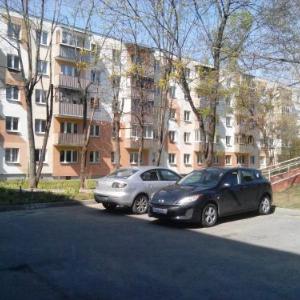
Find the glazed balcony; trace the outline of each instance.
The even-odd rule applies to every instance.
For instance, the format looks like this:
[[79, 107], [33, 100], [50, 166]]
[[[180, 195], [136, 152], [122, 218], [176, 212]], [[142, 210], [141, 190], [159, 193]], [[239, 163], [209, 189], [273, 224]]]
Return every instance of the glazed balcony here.
[[234, 152], [239, 153], [252, 153], [256, 150], [255, 149], [254, 145], [250, 144], [234, 144]]
[[60, 146], [71, 146], [82, 147], [84, 144], [84, 136], [83, 134], [67, 133], [59, 133], [54, 135], [54, 144]]

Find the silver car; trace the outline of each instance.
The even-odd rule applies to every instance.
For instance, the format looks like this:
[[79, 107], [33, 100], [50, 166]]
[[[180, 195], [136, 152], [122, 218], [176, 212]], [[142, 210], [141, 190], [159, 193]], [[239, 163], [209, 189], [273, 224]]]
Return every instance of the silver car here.
[[97, 185], [94, 194], [95, 201], [102, 204], [106, 209], [110, 210], [114, 209], [117, 205], [124, 206], [132, 208], [133, 213], [140, 214], [146, 213], [148, 209], [148, 202], [153, 194], [164, 187], [173, 184], [181, 178], [178, 174], [171, 170], [165, 168], [152, 166], [142, 166], [140, 167], [121, 168], [102, 178], [97, 181]]

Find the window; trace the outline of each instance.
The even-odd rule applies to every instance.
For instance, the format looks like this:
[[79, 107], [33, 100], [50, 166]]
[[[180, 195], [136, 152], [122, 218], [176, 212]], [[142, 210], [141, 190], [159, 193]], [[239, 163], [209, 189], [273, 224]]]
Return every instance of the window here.
[[218, 144], [220, 143], [220, 137], [221, 136], [217, 135], [215, 137], [215, 143]]
[[190, 143], [190, 132], [184, 132], [184, 142], [186, 143]]
[[5, 162], [8, 163], [18, 163], [19, 159], [19, 149], [17, 148], [9, 148], [5, 149]]
[[169, 135], [168, 133], [169, 137], [170, 144], [171, 143], [175, 143], [176, 139], [175, 131], [169, 131]]
[[76, 123], [68, 122], [62, 122], [61, 125], [61, 133], [77, 133], [78, 131], [78, 127]]
[[6, 131], [15, 132], [19, 131], [18, 130], [19, 118], [15, 117], [7, 116], [6, 119]]
[[191, 112], [189, 111], [184, 111], [184, 121], [186, 122], [190, 122], [191, 120], [190, 121], [190, 116]]
[[62, 43], [70, 45], [75, 45], [75, 40], [76, 40], [75, 36], [70, 33], [71, 32], [63, 31], [62, 38]]
[[219, 162], [219, 156], [215, 155], [213, 158], [213, 162], [214, 164], [218, 164]]
[[37, 70], [39, 74], [41, 74], [46, 75], [47, 73], [47, 61], [41, 60], [39, 60], [38, 63]]
[[131, 152], [130, 155], [130, 164], [137, 164], [138, 162], [138, 152]]
[[170, 164], [174, 164], [172, 165], [176, 164], [176, 155], [173, 153], [169, 153], [168, 156], [168, 163]]
[[226, 136], [226, 146], [231, 146], [231, 136]]
[[184, 164], [186, 165], [190, 165], [190, 154], [184, 154]]
[[152, 125], [145, 125], [143, 129], [144, 129], [144, 135], [143, 133], [144, 138], [149, 139], [153, 139], [153, 129]]
[[117, 75], [113, 75], [112, 78], [112, 87], [115, 88], [119, 88], [120, 86], [121, 81], [121, 77]]
[[250, 162], [253, 166], [255, 163], [255, 156], [250, 156]]
[[112, 49], [112, 60], [114, 64], [119, 64], [121, 60], [121, 51], [116, 49]]
[[194, 134], [195, 132], [195, 142], [199, 142], [200, 140], [200, 130], [199, 129], [195, 129]]
[[45, 45], [45, 47], [48, 43], [48, 32], [46, 31], [36, 31], [36, 34], [37, 42], [38, 40], [41, 45]]
[[100, 155], [99, 151], [90, 151], [89, 156], [89, 162], [92, 163], [99, 163], [100, 159]]
[[248, 142], [247, 140], [248, 144], [253, 145], [254, 143], [254, 138], [251, 134], [249, 137], [248, 135]]
[[90, 132], [90, 136], [93, 137], [99, 137], [100, 135], [100, 126], [98, 125], [93, 124], [92, 126], [91, 124]]
[[231, 165], [231, 156], [230, 155], [226, 155], [225, 158], [225, 165]]
[[35, 132], [38, 133], [45, 133], [46, 127], [46, 120], [39, 119], [35, 119]]
[[19, 90], [17, 86], [7, 86], [6, 89], [6, 100], [13, 101], [19, 101]]
[[60, 151], [60, 162], [63, 163], [76, 163], [78, 158], [78, 152], [75, 150], [64, 150]]
[[20, 35], [21, 26], [17, 24], [11, 23], [9, 23], [7, 29], [7, 34], [10, 38], [19, 39]]
[[46, 102], [46, 98], [47, 92], [40, 89], [36, 89], [35, 92], [35, 102], [38, 104], [45, 104]]
[[191, 72], [190, 68], [186, 68], [185, 67], [184, 72], [186, 79], [189, 79], [190, 77], [190, 70]]
[[260, 165], [264, 166], [266, 162], [266, 160], [264, 156], [260, 156]]
[[135, 124], [133, 124], [131, 128], [131, 138], [138, 138], [139, 136], [139, 126]]
[[141, 177], [143, 181], [157, 181], [159, 180], [158, 177], [156, 170], [149, 170], [151, 171], [147, 171], [142, 174]]
[[231, 127], [231, 117], [226, 117], [226, 127]]
[[15, 55], [8, 54], [7, 57], [7, 66], [9, 69], [20, 70], [20, 61], [19, 56]]
[[170, 118], [171, 120], [175, 120], [176, 116], [176, 109], [170, 109]]
[[136, 55], [134, 54], [132, 55], [131, 56], [131, 60], [133, 64], [141, 64], [143, 63], [143, 59], [140, 55]]
[[225, 103], [227, 107], [231, 107], [231, 101], [230, 97], [226, 97], [225, 102]]
[[111, 163], [114, 164], [116, 163], [116, 157], [115, 152], [111, 152]]
[[238, 177], [238, 173], [237, 171], [233, 171], [229, 173], [225, 176], [223, 183], [223, 184], [226, 183], [231, 185], [232, 186], [238, 185], [239, 181]]
[[102, 71], [92, 70], [91, 73], [91, 81], [94, 83], [101, 84], [103, 82], [104, 72]]
[[160, 68], [160, 64], [159, 60], [154, 60], [154, 70], [155, 72], [159, 72]]
[[246, 156], [244, 155], [237, 155], [237, 163], [240, 164], [245, 164], [246, 162]]
[[160, 177], [160, 179], [163, 181], [176, 181], [180, 179], [180, 177], [176, 174], [173, 172], [169, 170], [164, 169], [160, 169], [158, 170]]
[[203, 154], [200, 152], [196, 152], [196, 157], [197, 163], [198, 165], [203, 164], [204, 158], [203, 159]]
[[253, 182], [251, 181], [255, 180], [254, 174], [252, 170], [241, 170], [241, 175], [242, 183]]
[[[38, 162], [39, 162], [40, 158], [41, 158], [42, 150], [43, 149], [35, 149], [35, 161]], [[46, 152], [45, 150], [45, 154], [43, 158], [43, 162], [47, 161], [46, 160], [45, 157], [46, 159]]]
[[176, 87], [175, 86], [171, 86], [169, 89], [169, 94], [171, 98], [175, 98], [176, 92]]
[[68, 76], [75, 76], [76, 72], [76, 70], [74, 66], [62, 64], [61, 67], [61, 74]]

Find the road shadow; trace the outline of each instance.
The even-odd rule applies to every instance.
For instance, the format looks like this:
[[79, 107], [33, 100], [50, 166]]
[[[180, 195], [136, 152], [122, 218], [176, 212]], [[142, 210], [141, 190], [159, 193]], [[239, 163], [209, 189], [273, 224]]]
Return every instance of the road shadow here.
[[29, 215], [20, 211], [0, 213], [0, 267], [1, 299], [139, 299], [242, 299], [300, 299], [300, 256], [296, 254], [253, 245], [220, 237], [199, 231], [192, 231], [184, 224], [163, 223], [133, 217], [122, 208], [112, 212], [101, 210], [97, 207], [76, 206], [33, 210]]

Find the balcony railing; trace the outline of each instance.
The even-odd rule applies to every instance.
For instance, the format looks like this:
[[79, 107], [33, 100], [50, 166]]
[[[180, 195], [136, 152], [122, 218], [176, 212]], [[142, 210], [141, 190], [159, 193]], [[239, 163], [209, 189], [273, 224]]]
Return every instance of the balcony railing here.
[[[81, 104], [77, 104], [65, 102], [58, 102], [58, 110], [56, 110], [56, 114], [58, 115], [72, 117], [79, 118], [83, 118], [83, 105]], [[87, 115], [87, 119], [91, 117], [91, 111], [88, 107]]]
[[55, 49], [54, 50], [54, 57], [70, 61], [84, 62], [89, 63], [91, 60], [90, 52], [87, 52], [83, 54], [80, 53], [80, 50], [74, 48], [61, 45], [56, 45]]
[[253, 153], [251, 152], [255, 151], [255, 149], [254, 145], [250, 144], [234, 144], [234, 151], [238, 153]]
[[60, 134], [56, 134], [55, 137], [54, 143], [55, 145], [66, 146], [75, 146], [80, 147], [84, 145], [84, 136], [83, 134], [67, 133], [58, 133]]
[[83, 89], [87, 87], [89, 85], [91, 85], [91, 80], [82, 78], [81, 79], [80, 77], [78, 81], [78, 77], [71, 76], [60, 74], [61, 75], [56, 75], [55, 79], [55, 83], [57, 87], [58, 86], [71, 89]]
[[[124, 147], [128, 149], [138, 149], [140, 147], [141, 139], [131, 138], [128, 138], [124, 139]], [[155, 143], [155, 140], [153, 139], [145, 139], [144, 137], [144, 144], [143, 148], [146, 149], [154, 148], [153, 147]]]

